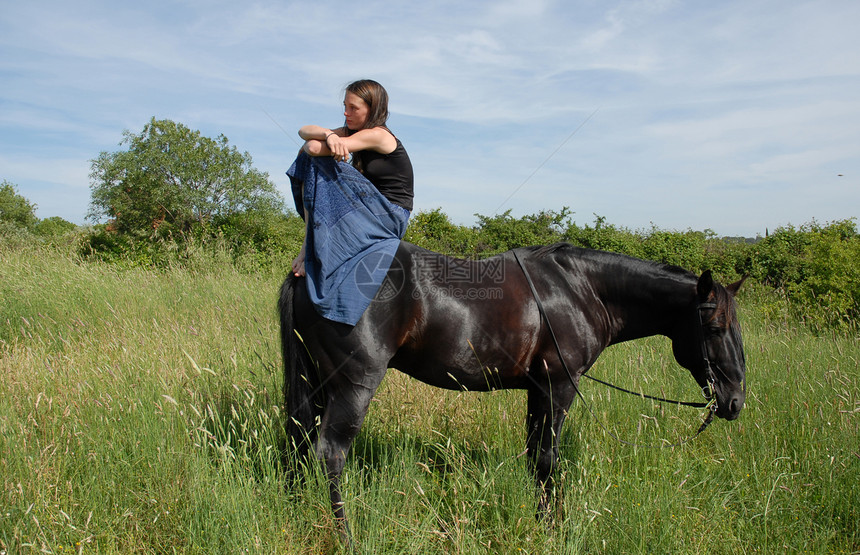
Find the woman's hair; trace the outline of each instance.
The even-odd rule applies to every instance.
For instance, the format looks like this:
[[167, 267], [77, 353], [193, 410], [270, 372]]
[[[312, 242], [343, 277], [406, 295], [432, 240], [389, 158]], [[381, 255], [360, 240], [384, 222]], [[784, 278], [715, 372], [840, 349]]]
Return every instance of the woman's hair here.
[[353, 82], [347, 86], [345, 92], [349, 92], [354, 94], [363, 100], [368, 105], [369, 109], [368, 117], [364, 127], [366, 129], [385, 126], [389, 115], [388, 106], [388, 94], [381, 84], [375, 81], [366, 79]]

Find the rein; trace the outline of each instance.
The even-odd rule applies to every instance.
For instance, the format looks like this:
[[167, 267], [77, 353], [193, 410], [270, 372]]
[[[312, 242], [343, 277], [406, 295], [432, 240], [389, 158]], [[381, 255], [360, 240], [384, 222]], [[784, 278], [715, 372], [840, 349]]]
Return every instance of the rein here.
[[717, 308], [715, 303], [702, 303], [697, 306], [697, 313], [702, 334], [701, 349], [704, 362], [708, 373], [707, 386], [701, 389], [707, 402], [687, 402], [670, 400], [631, 391], [581, 373], [582, 376], [609, 387], [633, 395], [661, 402], [697, 408], [709, 408], [708, 414], [694, 435], [676, 443], [667, 445], [644, 445], [625, 441], [610, 431], [598, 418], [577, 385], [561, 351], [560, 345], [530, 275], [516, 250], [511, 250], [525, 277], [537, 306], [542, 319], [546, 324], [559, 358], [571, 384], [588, 411], [604, 431], [617, 441], [623, 444], [637, 447], [660, 448], [674, 447], [682, 445], [696, 439], [707, 427], [713, 421], [717, 408], [712, 367], [704, 339], [704, 327], [701, 314], [702, 309]]

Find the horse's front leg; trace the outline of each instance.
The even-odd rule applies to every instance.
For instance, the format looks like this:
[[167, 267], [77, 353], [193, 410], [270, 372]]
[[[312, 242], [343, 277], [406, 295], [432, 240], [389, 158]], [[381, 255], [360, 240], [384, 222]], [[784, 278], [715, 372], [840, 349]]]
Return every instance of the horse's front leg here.
[[538, 505], [538, 517], [547, 516], [550, 511], [550, 503], [554, 488], [554, 473], [559, 457], [559, 435], [573, 397], [570, 387], [557, 387], [553, 392], [552, 385], [535, 384], [528, 390], [528, 421], [527, 450], [531, 468], [534, 473], [539, 496]]

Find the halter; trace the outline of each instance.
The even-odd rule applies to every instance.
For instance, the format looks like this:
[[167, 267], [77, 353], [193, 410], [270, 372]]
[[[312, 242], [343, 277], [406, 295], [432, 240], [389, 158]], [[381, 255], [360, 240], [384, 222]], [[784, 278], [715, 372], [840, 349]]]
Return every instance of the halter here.
[[716, 381], [713, 365], [709, 356], [705, 336], [705, 329], [702, 314], [702, 309], [717, 309], [717, 303], [699, 303], [696, 308], [699, 322], [699, 331], [701, 336], [700, 345], [702, 354], [702, 358], [705, 364], [706, 378], [706, 384], [702, 389], [703, 396], [710, 401], [705, 405], [711, 407], [712, 412], [716, 412], [717, 408], [717, 403], [714, 386]]
[[714, 419], [717, 409], [717, 402], [714, 386], [716, 382], [705, 339], [704, 326], [701, 311], [705, 309], [714, 309], [718, 306], [714, 303], [699, 303], [696, 308], [699, 324], [699, 330], [701, 338], [700, 345], [706, 373], [706, 384], [702, 389], [702, 393], [707, 402], [687, 402], [670, 400], [634, 392], [584, 374], [582, 376], [617, 390], [644, 398], [662, 402], [697, 408], [705, 408], [709, 409], [704, 421], [694, 435], [686, 439], [670, 445], [642, 445], [626, 441], [613, 434], [597, 417], [578, 387], [564, 358], [558, 341], [530, 275], [515, 249], [512, 252], [526, 279], [543, 321], [545, 321], [552, 340], [563, 367], [574, 390], [592, 416], [605, 432], [618, 441], [623, 444], [642, 447], [676, 447], [692, 441], [700, 435]]

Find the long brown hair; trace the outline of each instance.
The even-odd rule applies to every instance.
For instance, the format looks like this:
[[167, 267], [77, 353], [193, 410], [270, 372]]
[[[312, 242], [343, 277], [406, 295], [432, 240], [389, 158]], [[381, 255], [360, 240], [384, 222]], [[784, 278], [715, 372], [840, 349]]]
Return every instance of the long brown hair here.
[[[388, 104], [388, 94], [382, 85], [375, 81], [366, 79], [353, 82], [346, 87], [345, 91], [354, 94], [360, 98], [368, 105], [369, 109], [368, 117], [363, 129], [368, 129], [376, 127], [385, 127], [389, 115]], [[349, 135], [355, 131], [348, 130]]]
[[[360, 98], [368, 105], [369, 109], [368, 116], [363, 129], [369, 129], [377, 127], [382, 127], [387, 129], [386, 123], [389, 115], [388, 104], [388, 96], [387, 92], [381, 84], [373, 80], [367, 79], [355, 81], [346, 87], [345, 92], [353, 93]], [[358, 152], [353, 154], [352, 165], [362, 173], [364, 173], [364, 163], [363, 158]], [[347, 134], [350, 135], [358, 131], [349, 129], [345, 121], [344, 126], [347, 130]]]

